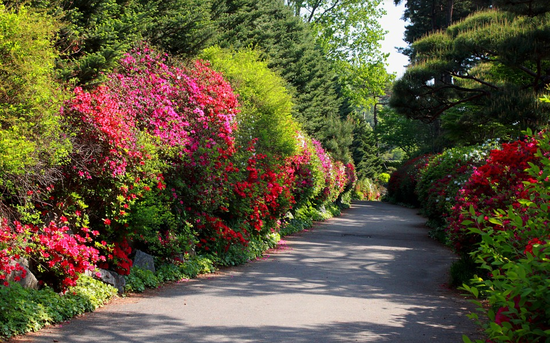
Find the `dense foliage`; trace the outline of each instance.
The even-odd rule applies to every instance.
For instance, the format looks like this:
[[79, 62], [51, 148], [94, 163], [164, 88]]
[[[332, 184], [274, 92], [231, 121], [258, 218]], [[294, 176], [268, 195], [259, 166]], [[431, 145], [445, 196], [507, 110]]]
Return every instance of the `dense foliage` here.
[[[34, 0], [24, 7], [16, 1], [6, 1], [0, 9], [1, 88], [0, 153], [0, 294], [7, 304], [18, 304], [2, 315], [2, 337], [23, 333], [97, 307], [112, 295], [112, 289], [99, 289], [101, 295], [88, 294], [94, 306], [77, 304], [80, 294], [99, 287], [83, 273], [97, 277], [97, 267], [127, 276], [128, 290], [135, 291], [213, 270], [215, 266], [242, 263], [257, 257], [276, 243], [281, 234], [294, 232], [337, 213], [349, 203], [353, 191], [378, 199], [380, 190], [369, 181], [380, 172], [371, 130], [351, 117], [350, 97], [326, 53], [318, 44], [313, 26], [294, 14], [282, 1], [129, 1], [100, 0], [95, 2]], [[163, 265], [155, 274], [132, 267], [137, 249], [153, 255]], [[38, 278], [38, 291], [21, 290], [18, 283], [30, 275]], [[357, 178], [350, 148], [354, 140], [362, 178], [357, 189]], [[380, 36], [372, 36], [370, 44], [375, 51]], [[43, 303], [59, 304], [57, 313]]]
[[13, 203], [23, 207], [33, 196], [36, 186], [46, 186], [60, 178], [58, 167], [64, 160], [70, 147], [66, 134], [62, 132], [59, 108], [63, 100], [63, 95], [53, 76], [53, 68], [57, 54], [52, 43], [58, 23], [47, 15], [35, 13], [24, 8], [15, 13], [0, 5], [0, 89], [0, 188], [2, 195], [0, 206], [0, 215], [11, 220], [16, 216], [6, 204]]
[[[414, 197], [409, 203], [421, 206], [424, 213], [440, 228], [444, 228], [442, 240], [447, 242], [462, 258], [451, 269], [454, 284], [465, 282], [464, 288], [477, 297], [485, 297], [489, 305], [478, 303], [481, 313], [490, 320], [482, 319], [476, 314], [471, 317], [478, 319], [493, 342], [543, 342], [548, 336], [548, 257], [545, 251], [548, 244], [548, 186], [550, 143], [550, 135], [546, 132], [538, 134], [529, 133], [524, 139], [500, 145], [494, 144], [476, 147], [450, 149], [441, 154], [432, 156], [419, 173], [411, 172], [410, 166], [418, 165], [418, 160], [414, 159], [407, 163], [409, 174], [395, 172], [390, 181], [390, 190], [404, 192], [400, 197]], [[410, 184], [416, 182], [415, 194], [411, 192]]]
[[[540, 11], [536, 17], [523, 13], [520, 7], [509, 5], [499, 9], [475, 13], [441, 31], [437, 31], [414, 42], [411, 47], [411, 64], [403, 77], [394, 84], [391, 104], [398, 112], [411, 118], [431, 121], [441, 118], [449, 130], [455, 130], [455, 134], [465, 134], [461, 141], [469, 144], [478, 143], [488, 138], [503, 137], [518, 138], [522, 129], [530, 128], [536, 130], [542, 128], [548, 121], [548, 106], [540, 103], [536, 98], [544, 92], [549, 79], [547, 74], [550, 57], [548, 47], [549, 13]], [[547, 1], [533, 1], [531, 8], [537, 4]]]

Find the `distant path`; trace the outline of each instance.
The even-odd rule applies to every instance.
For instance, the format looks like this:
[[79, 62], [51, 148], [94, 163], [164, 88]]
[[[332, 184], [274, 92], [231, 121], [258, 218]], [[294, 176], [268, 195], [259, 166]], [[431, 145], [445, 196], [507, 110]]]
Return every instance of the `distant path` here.
[[377, 202], [357, 202], [341, 216], [316, 225], [315, 229], [286, 239], [287, 246], [262, 260], [225, 270], [218, 275], [172, 285], [143, 296], [118, 300], [97, 312], [55, 328], [46, 329], [37, 334], [27, 336], [17, 342], [169, 342], [285, 342], [289, 343], [314, 342], [356, 342], [461, 343], [462, 333], [476, 333], [475, 325], [465, 316], [470, 304], [446, 288], [448, 267], [455, 257], [449, 250], [427, 237], [427, 229], [423, 227], [424, 220], [414, 210]]

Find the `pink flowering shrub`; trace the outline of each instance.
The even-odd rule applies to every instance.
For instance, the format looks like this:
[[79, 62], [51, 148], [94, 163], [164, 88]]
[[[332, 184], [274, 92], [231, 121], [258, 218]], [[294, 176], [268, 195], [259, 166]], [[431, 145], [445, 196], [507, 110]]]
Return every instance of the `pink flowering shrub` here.
[[318, 204], [334, 202], [338, 198], [340, 187], [343, 181], [343, 172], [340, 161], [336, 166], [334, 163], [329, 153], [325, 151], [320, 142], [316, 140], [312, 140], [313, 145], [317, 156], [321, 163], [321, 169], [324, 179], [324, 186], [320, 194], [315, 199]]
[[315, 198], [322, 192], [325, 187], [325, 177], [320, 158], [316, 151], [318, 145], [314, 145], [313, 141], [300, 132], [297, 138], [300, 144], [298, 152], [286, 160], [292, 170], [294, 178], [294, 183], [292, 187], [292, 192], [295, 202], [295, 208], [299, 208], [306, 205], [310, 201]]

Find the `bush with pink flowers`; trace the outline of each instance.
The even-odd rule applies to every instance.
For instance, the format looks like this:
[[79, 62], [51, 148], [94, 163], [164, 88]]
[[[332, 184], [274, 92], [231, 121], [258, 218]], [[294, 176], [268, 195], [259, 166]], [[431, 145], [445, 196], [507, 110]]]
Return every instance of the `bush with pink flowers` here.
[[[32, 272], [45, 283], [60, 291], [74, 285], [80, 274], [101, 267], [126, 275], [131, 271], [134, 249], [142, 249], [167, 262], [180, 260], [194, 249], [222, 264], [232, 264], [243, 259], [234, 254], [248, 256], [265, 242], [271, 242], [282, 225], [288, 225], [286, 215], [320, 206], [330, 206], [352, 188], [356, 179], [353, 165], [333, 160], [320, 144], [302, 134], [290, 116], [291, 104], [287, 106], [267, 101], [267, 93], [242, 92], [242, 99], [248, 105], [241, 108], [231, 85], [204, 60], [182, 65], [144, 45], [129, 52], [120, 62], [120, 67], [106, 77], [106, 82], [92, 89], [77, 88], [61, 111], [73, 148], [61, 169], [60, 181], [33, 191], [33, 195], [20, 209], [20, 222], [4, 223], [0, 244], [1, 280], [13, 273], [24, 273], [23, 268], [15, 262], [20, 258], [27, 258]], [[264, 132], [255, 131], [255, 121], [269, 128], [273, 119], [276, 126], [286, 123], [284, 130], [274, 130], [271, 142]], [[262, 62], [260, 70], [264, 76], [275, 77], [264, 70], [268, 67]], [[272, 81], [283, 89], [285, 83]], [[241, 114], [242, 110], [251, 110], [247, 115]], [[261, 87], [251, 82], [250, 87]], [[237, 123], [244, 126], [240, 132]], [[284, 111], [277, 115], [276, 108]]]

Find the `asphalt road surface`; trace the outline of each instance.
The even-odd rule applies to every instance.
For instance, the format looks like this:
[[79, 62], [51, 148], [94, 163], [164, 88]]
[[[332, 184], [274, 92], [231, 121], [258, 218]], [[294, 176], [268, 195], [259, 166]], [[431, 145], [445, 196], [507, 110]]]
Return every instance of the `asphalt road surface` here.
[[117, 300], [96, 312], [18, 339], [17, 342], [191, 342], [362, 342], [461, 343], [463, 334], [476, 338], [477, 327], [465, 315], [474, 309], [468, 301], [446, 287], [449, 266], [456, 257], [447, 248], [429, 238], [423, 220], [414, 210], [378, 202], [356, 202], [342, 216], [317, 224], [314, 229], [286, 238], [279, 250], [262, 259], [242, 266], [226, 269], [214, 275], [178, 283], [138, 296]]

